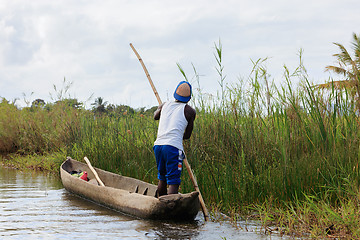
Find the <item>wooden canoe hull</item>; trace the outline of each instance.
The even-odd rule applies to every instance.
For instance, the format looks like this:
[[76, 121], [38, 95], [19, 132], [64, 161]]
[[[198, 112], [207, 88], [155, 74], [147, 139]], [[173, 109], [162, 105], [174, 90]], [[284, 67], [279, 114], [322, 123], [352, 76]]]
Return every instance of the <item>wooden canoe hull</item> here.
[[[181, 221], [186, 220], [193, 220], [199, 211], [200, 205], [198, 196], [199, 192], [193, 192], [185, 194], [175, 194], [163, 196], [157, 198], [155, 197], [157, 186], [132, 178], [119, 175], [96, 168], [95, 169], [105, 186], [99, 186], [96, 181], [94, 175], [86, 164], [79, 162], [68, 157], [66, 161], [60, 166], [60, 173], [62, 182], [66, 190], [73, 193], [95, 202], [109, 207], [124, 213], [138, 217], [148, 219], [161, 219]], [[71, 171], [87, 171], [89, 182], [83, 180], [70, 174]], [[96, 184], [90, 183], [95, 181]]]

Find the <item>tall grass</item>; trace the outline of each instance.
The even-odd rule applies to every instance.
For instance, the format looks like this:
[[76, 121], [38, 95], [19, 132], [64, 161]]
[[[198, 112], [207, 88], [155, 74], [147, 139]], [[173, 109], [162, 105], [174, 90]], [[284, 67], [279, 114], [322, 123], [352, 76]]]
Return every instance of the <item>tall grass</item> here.
[[0, 153], [6, 154], [6, 153], [33, 154], [41, 154], [52, 151], [59, 151], [60, 149], [70, 145], [76, 139], [79, 125], [79, 118], [82, 113], [81, 112], [70, 107], [61, 102], [51, 107], [51, 110], [40, 107], [27, 107], [19, 110], [14, 103], [10, 103], [3, 98], [0, 103]]
[[[311, 85], [300, 54], [300, 62], [298, 67], [292, 72], [284, 66], [284, 80], [279, 88], [274, 84], [269, 85], [269, 75], [263, 65], [261, 60], [254, 62], [254, 67], [249, 79], [243, 80], [227, 89], [227, 102], [219, 108], [198, 108], [199, 116], [196, 120], [196, 127], [193, 138], [187, 146], [188, 156], [197, 171], [196, 174], [202, 184], [204, 195], [212, 202], [221, 202], [228, 208], [236, 204], [241, 205], [255, 203], [261, 203], [270, 198], [275, 199], [279, 202], [292, 200], [304, 193], [319, 196], [325, 195], [335, 203], [340, 197], [347, 195], [344, 183], [349, 180], [355, 184], [354, 188], [358, 190], [359, 178], [358, 162], [359, 158], [359, 123], [354, 101], [348, 98], [347, 92], [340, 93], [335, 91], [321, 92]], [[328, 188], [337, 189], [329, 197]], [[218, 58], [221, 58], [221, 49], [217, 48]], [[298, 86], [293, 86], [291, 82], [298, 82]], [[219, 97], [218, 101], [222, 103], [223, 99]], [[202, 102], [199, 106], [205, 106]]]
[[153, 143], [156, 136], [157, 127], [155, 121], [141, 114], [135, 114], [133, 115], [124, 115], [118, 118], [105, 116], [96, 118], [87, 116], [81, 119], [81, 127], [78, 132], [79, 138], [74, 143], [70, 152], [75, 157], [81, 160], [84, 156], [88, 156], [99, 167], [121, 174], [134, 177], [150, 182], [155, 183], [157, 172], [155, 165], [152, 149]]

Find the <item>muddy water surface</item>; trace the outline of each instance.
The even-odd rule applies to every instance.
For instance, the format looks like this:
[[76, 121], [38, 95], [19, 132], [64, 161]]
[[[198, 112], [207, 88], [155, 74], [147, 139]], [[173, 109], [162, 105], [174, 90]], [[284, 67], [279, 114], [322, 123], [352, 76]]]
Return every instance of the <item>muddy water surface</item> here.
[[250, 231], [239, 230], [226, 223], [204, 222], [200, 212], [194, 222], [185, 224], [145, 220], [139, 219], [119, 213], [95, 204], [68, 193], [63, 187], [59, 178], [53, 175], [28, 171], [24, 172], [17, 170], [0, 167], [0, 239], [117, 239], [222, 239], [277, 239], [276, 236], [265, 236], [258, 233], [259, 226], [249, 223], [240, 224]]

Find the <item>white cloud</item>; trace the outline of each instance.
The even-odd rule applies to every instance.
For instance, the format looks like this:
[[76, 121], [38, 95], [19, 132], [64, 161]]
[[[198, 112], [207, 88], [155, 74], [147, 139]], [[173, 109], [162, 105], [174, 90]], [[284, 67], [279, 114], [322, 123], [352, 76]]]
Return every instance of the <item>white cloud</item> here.
[[246, 1], [194, 1], [186, 0], [181, 2], [145, 0], [123, 1], [108, 0], [98, 1], [6, 1], [0, 2], [0, 95], [9, 99], [20, 97], [23, 92], [27, 93], [34, 92], [34, 98], [48, 99], [53, 84], [60, 85], [64, 77], [70, 81], [74, 81], [73, 94], [83, 102], [93, 93], [95, 97], [102, 96], [105, 100], [118, 104], [130, 104], [135, 107], [157, 105], [156, 100], [140, 64], [129, 46], [130, 41], [134, 44], [144, 61], [154, 81], [159, 93], [163, 99], [171, 98], [173, 89], [182, 77], [176, 66], [177, 61], [183, 66], [189, 76], [193, 76], [192, 62], [202, 76], [200, 80], [206, 90], [215, 91], [218, 87], [214, 56], [214, 43], [221, 39], [223, 46], [224, 64], [228, 82], [237, 81], [238, 76], [247, 76], [251, 67], [250, 59], [270, 57], [269, 70], [275, 77], [281, 73], [283, 65], [296, 66], [298, 61], [297, 54], [300, 48], [305, 49], [304, 57], [310, 76], [319, 81], [323, 81], [327, 75], [323, 73], [324, 67], [333, 63], [332, 54], [338, 51], [331, 42], [339, 42], [347, 46], [351, 39], [352, 32], [357, 31], [360, 17], [357, 11], [360, 5], [356, 0], [346, 0], [341, 3], [341, 8], [338, 1], [309, 1], [258, 0]]

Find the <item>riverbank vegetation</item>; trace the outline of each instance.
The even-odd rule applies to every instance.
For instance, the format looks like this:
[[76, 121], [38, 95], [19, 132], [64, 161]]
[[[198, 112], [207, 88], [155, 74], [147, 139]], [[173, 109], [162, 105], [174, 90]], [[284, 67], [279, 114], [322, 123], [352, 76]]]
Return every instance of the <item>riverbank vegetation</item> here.
[[[259, 59], [253, 62], [253, 68], [248, 78], [240, 78], [234, 83], [226, 86], [221, 43], [214, 45], [220, 90], [216, 96], [209, 96], [201, 91], [201, 80], [194, 66], [194, 77], [190, 79], [193, 84], [194, 94], [191, 104], [196, 107], [197, 113], [194, 132], [190, 140], [185, 141], [185, 152], [196, 176], [203, 196], [208, 205], [230, 216], [235, 224], [245, 216], [262, 220], [264, 231], [299, 236], [322, 237], [326, 236], [359, 238], [360, 208], [359, 188], [360, 178], [359, 160], [360, 154], [359, 82], [360, 50], [359, 40], [354, 33], [354, 60], [340, 43], [340, 53], [335, 55], [341, 65], [326, 68], [344, 75], [344, 81], [332, 81], [318, 85], [312, 84], [303, 63], [302, 54], [300, 50], [298, 67], [292, 70], [284, 66], [283, 79], [272, 80], [266, 69], [266, 59]], [[47, 104], [37, 101], [30, 106], [21, 109], [3, 98], [0, 104], [0, 153], [9, 155], [5, 159], [12, 159], [12, 164], [20, 159], [27, 159], [35, 169], [48, 169], [57, 172], [60, 164], [68, 154], [79, 161], [86, 155], [94, 166], [157, 184], [155, 161], [152, 150], [158, 123], [151, 118], [155, 108], [135, 110], [128, 106], [114, 106], [98, 98], [93, 105], [93, 110], [85, 110], [77, 100], [60, 96], [55, 102]], [[186, 192], [193, 189], [187, 173], [183, 171], [181, 191]], [[179, 65], [184, 77], [188, 77]]]

